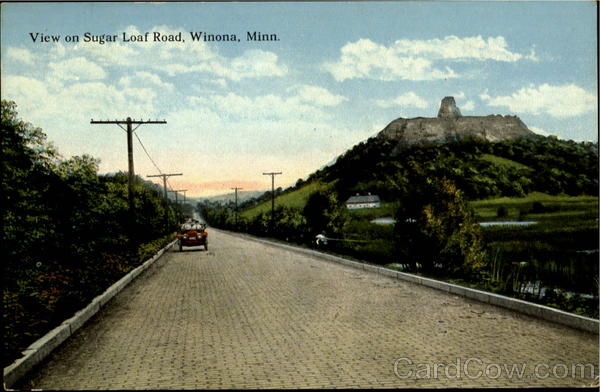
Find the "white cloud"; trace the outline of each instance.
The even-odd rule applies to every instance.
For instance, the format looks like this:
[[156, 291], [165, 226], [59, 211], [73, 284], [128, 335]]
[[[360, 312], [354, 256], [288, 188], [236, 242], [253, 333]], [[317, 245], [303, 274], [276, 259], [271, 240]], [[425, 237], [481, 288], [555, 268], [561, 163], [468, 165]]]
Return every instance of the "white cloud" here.
[[181, 63], [173, 62], [172, 57], [167, 60], [153, 62], [151, 68], [157, 71], [162, 71], [171, 76], [187, 73], [195, 73], [212, 75], [222, 79], [228, 79], [234, 81], [239, 81], [244, 79], [285, 76], [288, 72], [287, 66], [280, 64], [277, 55], [271, 52], [260, 50], [248, 50], [238, 57], [230, 59], [220, 56], [203, 59], [195, 59], [185, 54], [174, 56], [174, 58], [181, 58]]
[[[323, 68], [330, 72], [338, 82], [348, 79], [361, 78], [387, 81], [400, 80], [410, 80], [417, 81], [445, 79], [458, 77], [454, 70], [446, 65], [443, 69], [434, 66], [434, 62], [442, 60], [463, 60], [515, 62], [525, 58], [522, 54], [511, 52], [503, 36], [490, 37], [486, 40], [480, 36], [461, 38], [454, 36], [448, 36], [443, 39], [419, 40], [399, 40], [389, 46], [380, 45], [368, 39], [361, 39], [352, 43], [348, 43], [341, 48], [341, 55], [339, 61], [326, 63]], [[535, 55], [533, 51], [527, 58], [534, 59]]]
[[229, 69], [232, 71], [226, 72], [220, 76], [228, 77], [233, 80], [239, 80], [243, 78], [271, 77], [276, 76], [278, 77], [287, 74], [288, 70], [286, 66], [278, 64], [278, 56], [274, 53], [261, 50], [247, 50], [239, 57], [235, 58], [230, 62], [230, 66], [225, 66], [224, 69]]
[[299, 97], [301, 101], [315, 104], [317, 106], [336, 106], [345, 101], [348, 101], [348, 98], [340, 95], [336, 95], [332, 93], [326, 89], [321, 87], [308, 85], [302, 85], [296, 87]]
[[506, 41], [502, 36], [494, 37], [490, 37], [485, 40], [481, 36], [460, 38], [452, 35], [448, 36], [443, 39], [417, 40], [399, 40], [395, 42], [391, 49], [400, 54], [415, 55], [420, 55], [435, 59], [462, 59], [489, 60], [509, 62], [514, 62], [523, 58], [523, 55], [511, 52], [508, 48]]
[[120, 79], [119, 84], [129, 87], [142, 86], [140, 87], [155, 86], [168, 91], [173, 91], [174, 89], [173, 84], [164, 82], [161, 79], [158, 75], [145, 71], [141, 71], [136, 73], [132, 76], [125, 76]]
[[459, 94], [455, 94], [452, 96], [456, 99], [461, 99], [465, 98], [465, 93], [461, 91], [461, 92], [457, 93]]
[[534, 49], [533, 48], [530, 50], [530, 54], [525, 57], [527, 59], [531, 61], [539, 61], [539, 59], [536, 54]]
[[[155, 105], [156, 93], [150, 89], [138, 89], [134, 88], [122, 89], [96, 81], [73, 83], [65, 86], [59, 83], [51, 84], [34, 78], [8, 75], [3, 78], [3, 96], [16, 101], [19, 105], [19, 114], [48, 131], [69, 130], [80, 127], [92, 118], [112, 118], [116, 116], [147, 117], [149, 113], [155, 113]], [[63, 114], [70, 108], [78, 109], [67, 117]], [[78, 125], [72, 125], [75, 117]]]
[[474, 102], [471, 100], [470, 100], [465, 103], [460, 105], [460, 109], [462, 109], [468, 111], [472, 111], [474, 108]]
[[545, 136], [549, 136], [550, 134], [543, 129], [538, 127], [532, 126], [528, 126], [529, 129], [533, 132], [537, 134]]
[[597, 97], [578, 86], [571, 84], [559, 86], [553, 86], [544, 84], [537, 87], [530, 85], [529, 87], [523, 88], [509, 96], [502, 96], [492, 97], [486, 92], [480, 95], [481, 99], [487, 102], [488, 106], [506, 106], [511, 112], [515, 113], [546, 114], [558, 118], [562, 118], [576, 116], [593, 111], [597, 109]]
[[190, 100], [191, 107], [199, 107], [208, 108], [216, 113], [220, 117], [228, 121], [266, 121], [264, 122], [284, 120], [288, 121], [307, 120], [318, 120], [328, 116], [326, 112], [314, 105], [314, 102], [307, 102], [299, 95], [284, 97], [272, 94], [254, 97], [242, 96], [232, 93], [225, 95], [219, 95], [215, 94], [207, 97], [192, 97]]
[[32, 65], [33, 63], [34, 58], [30, 51], [26, 49], [22, 48], [9, 47], [7, 50], [7, 57], [14, 60], [20, 61], [28, 65]]
[[391, 100], [377, 100], [376, 103], [379, 106], [383, 108], [388, 108], [396, 106], [406, 107], [410, 106], [415, 107], [420, 109], [424, 109], [428, 107], [429, 103], [411, 91], [403, 94], [390, 101]]
[[401, 56], [392, 49], [379, 45], [367, 39], [361, 39], [354, 43], [349, 43], [342, 47], [340, 60], [335, 63], [326, 63], [323, 68], [330, 72], [337, 81], [357, 78], [374, 79], [386, 81], [401, 80], [432, 80], [457, 77], [454, 71], [448, 67], [444, 70], [432, 67], [432, 62], [428, 59], [409, 56]]
[[53, 76], [63, 80], [97, 80], [106, 78], [106, 74], [102, 67], [98, 66], [97, 64], [82, 57], [75, 57], [55, 63], [49, 63], [48, 65], [52, 72]]

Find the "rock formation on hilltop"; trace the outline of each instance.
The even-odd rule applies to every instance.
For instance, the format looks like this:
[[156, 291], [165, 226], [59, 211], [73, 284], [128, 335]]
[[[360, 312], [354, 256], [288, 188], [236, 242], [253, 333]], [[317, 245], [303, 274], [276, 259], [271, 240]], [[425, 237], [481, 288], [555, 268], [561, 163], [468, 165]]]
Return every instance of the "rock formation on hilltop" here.
[[453, 97], [445, 97], [442, 101], [436, 118], [428, 118], [420, 117], [408, 119], [400, 118], [393, 121], [378, 134], [376, 138], [385, 138], [409, 145], [418, 143], [451, 141], [467, 137], [481, 138], [488, 141], [496, 141], [516, 138], [533, 134], [517, 116], [490, 115], [486, 116], [463, 116], [457, 106]]
[[438, 113], [437, 118], [443, 118], [456, 119], [463, 116], [456, 105], [455, 101], [453, 97], [445, 97], [442, 101]]

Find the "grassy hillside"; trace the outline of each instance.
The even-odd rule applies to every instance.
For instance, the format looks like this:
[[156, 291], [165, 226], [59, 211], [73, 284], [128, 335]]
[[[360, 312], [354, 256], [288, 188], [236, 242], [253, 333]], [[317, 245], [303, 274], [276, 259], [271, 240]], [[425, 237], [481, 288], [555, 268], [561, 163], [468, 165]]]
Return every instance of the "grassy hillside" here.
[[[228, 202], [235, 202], [235, 192], [230, 193], [202, 198], [197, 198], [196, 202], [203, 200], [208, 200], [212, 202], [218, 202], [224, 204]], [[248, 199], [253, 198], [259, 196], [265, 192], [263, 191], [249, 191], [240, 190], [238, 193], [238, 204]]]
[[[323, 190], [327, 189], [331, 186], [328, 184], [316, 181], [307, 184], [297, 189], [275, 197], [275, 206], [284, 206], [288, 208], [303, 208], [310, 195], [311, 194], [319, 190]], [[271, 211], [271, 199], [268, 200], [254, 207], [239, 212], [239, 216], [246, 219], [252, 219], [262, 213], [267, 213]]]
[[519, 169], [530, 169], [529, 167], [513, 160], [501, 157], [496, 155], [485, 153], [481, 155], [480, 159], [491, 163], [495, 165], [502, 166], [510, 168]]

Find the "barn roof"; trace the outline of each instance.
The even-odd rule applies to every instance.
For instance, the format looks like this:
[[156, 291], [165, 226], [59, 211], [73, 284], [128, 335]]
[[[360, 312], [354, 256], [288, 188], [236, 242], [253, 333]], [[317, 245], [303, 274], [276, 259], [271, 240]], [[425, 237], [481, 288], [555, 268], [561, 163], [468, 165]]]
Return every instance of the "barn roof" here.
[[346, 202], [346, 204], [368, 203], [375, 203], [380, 202], [380, 200], [379, 196], [375, 195], [367, 195], [363, 196], [359, 195], [354, 195], [356, 196], [351, 196]]

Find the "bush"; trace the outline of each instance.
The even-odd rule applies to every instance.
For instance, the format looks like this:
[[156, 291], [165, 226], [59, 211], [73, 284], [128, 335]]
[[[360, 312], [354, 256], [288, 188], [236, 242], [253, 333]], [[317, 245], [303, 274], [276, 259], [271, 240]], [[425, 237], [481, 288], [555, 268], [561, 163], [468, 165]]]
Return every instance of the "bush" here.
[[[1, 148], [2, 183], [0, 193], [2, 199], [3, 298], [4, 302], [3, 323], [3, 365], [7, 365], [19, 356], [23, 349], [76, 311], [126, 273], [139, 264], [140, 260], [155, 252], [160, 243], [142, 244], [140, 240], [151, 241], [157, 239], [163, 243], [169, 230], [175, 223], [175, 212], [165, 204], [158, 187], [137, 177], [134, 184], [136, 197], [134, 214], [129, 215], [127, 204], [127, 175], [120, 173], [108, 176], [98, 176], [98, 161], [86, 155], [64, 159], [47, 143], [45, 133], [18, 119], [15, 104], [2, 100]], [[163, 218], [167, 213], [170, 218], [166, 226]], [[130, 221], [129, 216], [136, 216], [135, 221]], [[141, 232], [144, 237], [133, 235]]]
[[452, 274], [470, 275], [478, 274], [484, 265], [485, 252], [479, 231], [479, 225], [475, 222], [473, 213], [461, 193], [451, 181], [444, 178], [427, 180], [419, 184], [414, 183], [411, 193], [405, 196], [395, 215], [395, 239], [397, 252], [402, 254], [408, 263], [415, 267], [417, 262], [421, 264], [425, 272], [432, 272], [437, 265], [447, 273]]

